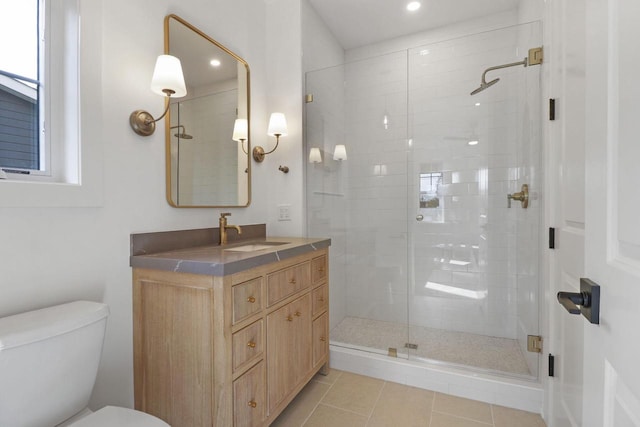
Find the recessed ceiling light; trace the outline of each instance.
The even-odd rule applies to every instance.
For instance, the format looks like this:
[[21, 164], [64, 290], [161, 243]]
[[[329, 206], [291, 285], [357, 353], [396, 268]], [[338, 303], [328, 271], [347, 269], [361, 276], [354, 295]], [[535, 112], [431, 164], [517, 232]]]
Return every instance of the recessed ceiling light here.
[[476, 145], [480, 142], [477, 140], [470, 140], [472, 141], [468, 141], [468, 145], [472, 146], [475, 145]]
[[216, 59], [212, 59], [210, 62], [210, 65], [214, 67], [219, 67], [221, 64], [220, 60]]
[[408, 11], [416, 11], [421, 7], [421, 3], [417, 1], [413, 1], [409, 3], [408, 3], [406, 7]]
[[480, 106], [481, 104], [482, 103], [479, 102], [475, 103], [475, 106]]

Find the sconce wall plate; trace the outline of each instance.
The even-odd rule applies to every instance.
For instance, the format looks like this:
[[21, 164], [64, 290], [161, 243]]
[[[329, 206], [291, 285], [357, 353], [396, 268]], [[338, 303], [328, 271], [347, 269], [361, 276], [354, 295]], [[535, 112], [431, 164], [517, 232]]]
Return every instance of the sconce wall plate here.
[[151, 114], [144, 110], [136, 110], [130, 114], [130, 124], [135, 133], [142, 136], [149, 136], [153, 134], [155, 130], [156, 126], [154, 118]]
[[263, 148], [260, 146], [255, 146], [252, 151], [252, 155], [254, 160], [259, 163], [263, 161], [265, 157], [265, 153]]

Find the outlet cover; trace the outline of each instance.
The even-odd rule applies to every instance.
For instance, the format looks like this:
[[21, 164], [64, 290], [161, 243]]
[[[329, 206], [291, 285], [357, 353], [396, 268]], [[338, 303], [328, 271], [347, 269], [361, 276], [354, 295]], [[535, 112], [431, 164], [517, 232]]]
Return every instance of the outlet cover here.
[[289, 204], [280, 204], [282, 205], [278, 205], [278, 221], [291, 221], [291, 205]]

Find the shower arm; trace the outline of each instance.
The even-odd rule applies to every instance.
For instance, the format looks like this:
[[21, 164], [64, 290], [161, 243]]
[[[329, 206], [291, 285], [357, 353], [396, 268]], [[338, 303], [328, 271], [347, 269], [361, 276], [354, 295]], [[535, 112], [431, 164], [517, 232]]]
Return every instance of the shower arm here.
[[501, 69], [511, 67], [523, 65], [525, 67], [529, 66], [528, 65], [528, 61], [526, 57], [525, 57], [523, 61], [516, 62], [497, 66], [490, 67], [485, 70], [482, 75], [482, 84], [485, 85], [487, 84], [486, 79], [485, 80], [486, 75], [489, 71]]

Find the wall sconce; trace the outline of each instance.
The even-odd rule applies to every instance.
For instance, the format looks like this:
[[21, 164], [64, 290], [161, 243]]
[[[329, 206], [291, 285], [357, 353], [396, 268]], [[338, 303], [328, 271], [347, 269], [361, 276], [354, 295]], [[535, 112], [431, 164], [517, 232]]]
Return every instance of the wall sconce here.
[[248, 123], [247, 119], [236, 119], [234, 125], [232, 139], [237, 142], [240, 142], [242, 149], [245, 154], [248, 154], [247, 149], [246, 151], [244, 147], [244, 143], [248, 138]]
[[[151, 90], [155, 93], [168, 98], [172, 97], [177, 98], [185, 96], [187, 92], [180, 60], [174, 56], [168, 55], [160, 55], [157, 59], [151, 83]], [[154, 119], [152, 115], [144, 110], [136, 110], [130, 114], [130, 124], [135, 133], [142, 136], [148, 136], [154, 133], [157, 121], [161, 120], [168, 112], [170, 105], [167, 99], [165, 112], [157, 119]]]
[[345, 145], [339, 144], [341, 145], [336, 145], [334, 151], [333, 159], [338, 161], [347, 160], [347, 156], [346, 149]]
[[310, 149], [309, 160], [310, 163], [320, 163], [322, 162], [322, 158], [321, 153], [319, 148], [315, 147]]
[[267, 135], [276, 137], [276, 144], [274, 148], [269, 152], [265, 152], [263, 148], [260, 146], [255, 146], [252, 152], [253, 157], [256, 162], [262, 162], [267, 154], [271, 154], [277, 149], [279, 142], [279, 137], [287, 135], [287, 127], [285, 115], [282, 113], [272, 113], [270, 117]]

